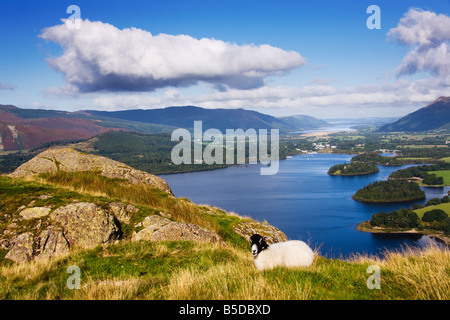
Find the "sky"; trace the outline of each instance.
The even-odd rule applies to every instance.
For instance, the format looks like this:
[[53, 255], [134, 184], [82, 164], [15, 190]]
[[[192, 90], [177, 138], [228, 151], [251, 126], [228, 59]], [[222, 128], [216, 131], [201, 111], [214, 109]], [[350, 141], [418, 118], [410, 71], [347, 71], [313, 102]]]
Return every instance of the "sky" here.
[[[357, 0], [347, 1], [230, 0], [100, 1], [30, 1], [18, 0], [0, 2], [0, 104], [12, 104], [22, 108], [35, 108], [73, 111], [91, 109], [104, 110], [148, 109], [172, 106], [193, 105], [206, 108], [243, 108], [277, 116], [302, 114], [323, 118], [399, 117], [422, 107], [441, 96], [450, 96], [450, 0], [406, 1]], [[370, 5], [377, 5], [379, 12], [368, 10]], [[77, 5], [77, 11], [67, 10], [70, 5]], [[377, 22], [380, 28], [372, 28]]]

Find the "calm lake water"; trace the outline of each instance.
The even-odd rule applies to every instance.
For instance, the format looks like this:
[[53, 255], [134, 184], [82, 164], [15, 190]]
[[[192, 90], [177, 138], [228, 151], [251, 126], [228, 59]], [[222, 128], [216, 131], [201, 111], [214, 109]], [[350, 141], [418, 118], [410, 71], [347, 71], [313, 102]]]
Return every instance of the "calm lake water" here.
[[[271, 176], [261, 176], [259, 165], [243, 166], [235, 166], [224, 169], [209, 171], [164, 175], [160, 176], [167, 181], [176, 197], [186, 197], [198, 204], [208, 204], [251, 217], [259, 221], [266, 220], [283, 231], [291, 239], [298, 239], [308, 242], [314, 247], [320, 247], [320, 254], [330, 257], [346, 257], [352, 253], [364, 253], [378, 255], [385, 249], [401, 249], [405, 244], [412, 246], [421, 245], [433, 240], [426, 236], [416, 235], [391, 235], [360, 232], [354, 228], [361, 222], [370, 219], [372, 214], [381, 211], [390, 211], [410, 206], [415, 203], [425, 204], [426, 200], [397, 204], [368, 204], [355, 201], [350, 197], [359, 189], [376, 180], [386, 180], [391, 172], [407, 167], [387, 167], [379, 166], [380, 172], [372, 175], [348, 177], [330, 176], [326, 172], [333, 165], [350, 161], [353, 155], [326, 154], [297, 155], [280, 162], [279, 173]], [[427, 200], [436, 197], [442, 198], [450, 188], [423, 188], [427, 196]]]

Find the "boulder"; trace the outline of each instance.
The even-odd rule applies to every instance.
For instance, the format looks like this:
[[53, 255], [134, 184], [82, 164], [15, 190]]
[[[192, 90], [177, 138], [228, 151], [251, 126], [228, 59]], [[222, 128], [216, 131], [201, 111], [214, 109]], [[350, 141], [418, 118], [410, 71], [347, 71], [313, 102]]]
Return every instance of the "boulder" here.
[[116, 219], [122, 223], [129, 224], [131, 218], [131, 214], [139, 211], [140, 210], [130, 204], [118, 203], [112, 203], [108, 204], [108, 209], [110, 213], [114, 215]]
[[46, 230], [42, 231], [39, 237], [39, 250], [37, 258], [41, 259], [50, 258], [63, 254], [69, 253], [69, 241], [65, 238], [64, 233], [62, 228], [51, 226], [49, 226]]
[[50, 218], [60, 226], [64, 231], [64, 235], [71, 247], [75, 247], [88, 248], [110, 243], [119, 238], [120, 232], [114, 221], [114, 216], [96, 205], [92, 203], [82, 202], [78, 202], [61, 207], [57, 209], [50, 214]]
[[31, 208], [27, 208], [21, 211], [19, 214], [21, 216], [25, 219], [29, 219], [38, 218], [45, 216], [49, 214], [51, 210], [51, 208], [47, 207], [33, 207]]
[[184, 241], [182, 240], [204, 242], [223, 243], [223, 242], [220, 236], [210, 230], [202, 228], [200, 226], [193, 224], [172, 221], [157, 215], [153, 215], [145, 218], [139, 225], [145, 228], [133, 235], [132, 241], [144, 240], [147, 241]]
[[248, 240], [254, 234], [259, 234], [267, 238], [267, 242], [268, 244], [287, 241], [288, 239], [286, 235], [282, 231], [275, 227], [269, 224], [264, 222], [260, 222], [248, 219], [241, 222], [233, 226], [234, 231]]

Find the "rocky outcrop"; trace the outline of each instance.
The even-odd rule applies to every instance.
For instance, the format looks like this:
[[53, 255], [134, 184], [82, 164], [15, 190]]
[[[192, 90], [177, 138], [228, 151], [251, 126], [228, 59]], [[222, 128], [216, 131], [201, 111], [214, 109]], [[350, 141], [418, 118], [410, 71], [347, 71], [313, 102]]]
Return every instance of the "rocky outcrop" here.
[[49, 214], [51, 210], [51, 208], [47, 207], [34, 207], [30, 208], [27, 208], [23, 210], [18, 214], [25, 219], [29, 219], [38, 218], [45, 216]]
[[131, 218], [130, 214], [140, 211], [132, 205], [131, 204], [117, 203], [109, 203], [108, 206], [109, 211], [113, 214], [118, 221], [122, 223], [129, 224]]
[[13, 177], [24, 177], [41, 173], [64, 171], [70, 172], [85, 171], [99, 171], [101, 175], [111, 178], [118, 178], [125, 179], [135, 184], [141, 183], [150, 185], [160, 189], [172, 195], [171, 189], [166, 181], [159, 177], [139, 170], [134, 169], [123, 163], [107, 158], [90, 154], [82, 153], [70, 148], [53, 148], [45, 151], [39, 154], [32, 159], [18, 167], [10, 176]]
[[61, 228], [53, 226], [50, 226], [40, 234], [37, 240], [38, 242], [38, 248], [37, 257], [40, 259], [51, 258], [59, 255], [68, 253], [70, 248], [69, 243], [64, 234], [64, 230]]
[[193, 224], [172, 221], [157, 215], [153, 215], [145, 218], [139, 225], [145, 228], [133, 235], [132, 241], [137, 241], [141, 240], [150, 241], [183, 241], [181, 240], [204, 242], [223, 243], [223, 242], [220, 236], [210, 230], [202, 228], [197, 225]]
[[50, 218], [59, 226], [64, 230], [64, 236], [71, 247], [89, 248], [110, 243], [119, 238], [119, 228], [115, 223], [113, 215], [92, 203], [80, 202], [61, 207], [50, 214]]
[[282, 231], [275, 227], [267, 223], [260, 222], [248, 219], [247, 219], [233, 226], [233, 230], [248, 240], [253, 234], [259, 234], [267, 238], [266, 242], [269, 244], [274, 243], [287, 241], [288, 239], [286, 235]]
[[28, 232], [19, 235], [15, 237], [10, 241], [10, 246], [12, 243], [12, 248], [5, 256], [5, 257], [18, 263], [22, 263], [30, 261], [33, 257], [33, 253], [34, 237], [33, 233]]
[[[133, 215], [140, 210], [131, 204], [116, 202], [107, 204], [103, 207], [90, 202], [77, 202], [62, 206], [49, 213], [52, 208], [42, 207], [21, 208], [18, 216], [0, 235], [0, 242], [1, 248], [9, 250], [5, 257], [19, 263], [23, 263], [28, 261], [55, 257], [69, 252], [71, 248], [80, 248], [85, 249], [112, 243], [120, 239], [122, 234], [121, 229], [125, 224], [130, 225]], [[223, 243], [221, 237], [213, 232], [193, 224], [173, 221], [159, 215], [150, 215], [134, 226], [141, 230], [131, 236], [131, 241], [143, 240], [148, 241], [191, 241]], [[20, 221], [34, 219], [33, 226], [30, 232], [19, 231]]]

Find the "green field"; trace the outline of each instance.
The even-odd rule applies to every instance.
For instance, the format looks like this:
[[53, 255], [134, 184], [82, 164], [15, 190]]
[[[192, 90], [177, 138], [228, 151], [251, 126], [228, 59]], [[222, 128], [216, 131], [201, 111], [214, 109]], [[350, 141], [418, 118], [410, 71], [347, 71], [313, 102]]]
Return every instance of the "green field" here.
[[448, 163], [450, 163], [450, 157], [447, 157], [439, 159], [442, 160]]
[[416, 212], [420, 219], [421, 217], [421, 220], [425, 212], [430, 211], [434, 209], [440, 209], [444, 211], [450, 216], [450, 203], [440, 203], [442, 204], [437, 204], [439, 205], [425, 207], [420, 209], [414, 210], [414, 212]]
[[435, 174], [438, 177], [443, 177], [444, 181], [444, 185], [450, 185], [450, 170], [440, 170], [438, 171], [432, 171], [428, 172], [431, 174]]

